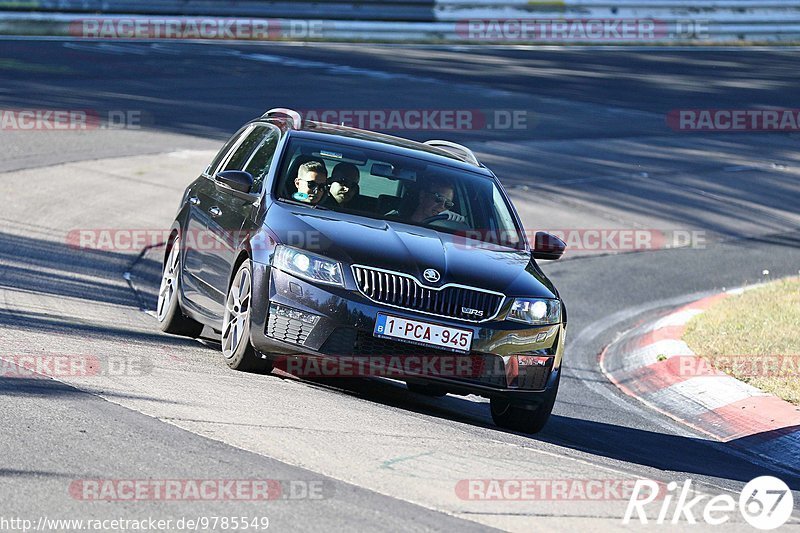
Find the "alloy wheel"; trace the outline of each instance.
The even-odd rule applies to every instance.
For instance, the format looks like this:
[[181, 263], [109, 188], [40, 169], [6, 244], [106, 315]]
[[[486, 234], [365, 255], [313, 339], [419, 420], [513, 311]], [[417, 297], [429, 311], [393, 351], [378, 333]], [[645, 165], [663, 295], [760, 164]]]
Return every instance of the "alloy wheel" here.
[[177, 289], [179, 267], [180, 257], [179, 258], [180, 243], [179, 239], [175, 239], [168, 258], [165, 264], [158, 296], [157, 311], [157, 317], [160, 323], [166, 319], [170, 309], [170, 303]]
[[227, 295], [223, 324], [222, 339], [222, 351], [225, 358], [231, 359], [242, 342], [249, 342], [249, 322], [251, 287], [251, 274], [247, 268], [241, 268], [236, 275]]

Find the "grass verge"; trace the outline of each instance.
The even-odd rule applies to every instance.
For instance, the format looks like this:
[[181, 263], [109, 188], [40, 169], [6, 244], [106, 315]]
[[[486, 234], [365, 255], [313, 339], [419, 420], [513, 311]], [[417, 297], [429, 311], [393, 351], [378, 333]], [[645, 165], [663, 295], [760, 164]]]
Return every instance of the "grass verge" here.
[[754, 386], [780, 397], [796, 405], [800, 405], [800, 278], [791, 278], [770, 283], [721, 300], [688, 323], [683, 339], [694, 352], [707, 360], [718, 369]]

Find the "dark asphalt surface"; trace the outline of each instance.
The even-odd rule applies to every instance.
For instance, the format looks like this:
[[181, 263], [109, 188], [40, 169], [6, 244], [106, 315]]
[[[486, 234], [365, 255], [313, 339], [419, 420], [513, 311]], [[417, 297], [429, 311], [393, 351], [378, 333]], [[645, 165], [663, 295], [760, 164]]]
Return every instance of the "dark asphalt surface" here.
[[[758, 281], [766, 269], [774, 279], [800, 272], [797, 176], [764, 166], [771, 162], [797, 164], [797, 136], [784, 134], [688, 135], [669, 130], [663, 116], [675, 108], [796, 107], [798, 59], [794, 50], [505, 50], [410, 47], [166, 44], [23, 42], [4, 40], [0, 44], [0, 108], [47, 108], [141, 111], [152, 138], [111, 130], [102, 142], [87, 143], [51, 133], [0, 134], [6, 154], [0, 158], [0, 171], [39, 167], [68, 161], [157, 152], [175, 148], [204, 148], [223, 139], [263, 109], [278, 105], [303, 109], [523, 109], [535, 118], [535, 127], [511, 131], [486, 130], [446, 133], [446, 138], [478, 145], [490, 160], [493, 143], [508, 151], [499, 164], [504, 182], [568, 199], [646, 217], [650, 212], [671, 224], [690, 219], [692, 227], [723, 233], [728, 239], [701, 249], [680, 249], [576, 258], [544, 266], [568, 305], [570, 321], [564, 379], [554, 415], [545, 431], [525, 443], [637, 475], [679, 480], [689, 477], [733, 492], [754, 477], [773, 472], [800, 494], [800, 468], [789, 464], [779, 470], [730, 453], [726, 444], [713, 443], [621, 394], [600, 374], [596, 355], [620, 332], [691, 297]], [[0, 398], [27, 403], [25, 409], [3, 410], [4, 448], [15, 450], [0, 462], [3, 501], [40, 477], [154, 477], [167, 470], [177, 478], [201, 469], [205, 476], [259, 476], [323, 479], [335, 488], [336, 499], [305, 507], [298, 518], [289, 504], [269, 508], [272, 521], [293, 531], [324, 525], [357, 529], [457, 529], [480, 526], [199, 437], [56, 383], [10, 383], [0, 379]], [[487, 412], [468, 409], [458, 400], [422, 401], [379, 384], [354, 385], [356, 393], [380, 405], [430, 416], [433, 424], [467, 423], [484, 433], [492, 426]], [[93, 258], [64, 253], [58, 262], [34, 243], [0, 239], [0, 254], [29, 256], [31, 265], [82, 271], [93, 268], [122, 273], [129, 258], [112, 258], [100, 268]], [[65, 464], [47, 450], [57, 442], [90, 451], [80, 472], [74, 456]], [[721, 173], [729, 157], [752, 157], [755, 169], [743, 176]], [[621, 168], [608, 187], [576, 186], [571, 179], [607, 173]], [[524, 158], [526, 142], [539, 154], [533, 175], [514, 165], [514, 155]], [[651, 176], [637, 181], [629, 173], [657, 158], [659, 166]], [[18, 315], [3, 314], [0, 323], [10, 329], [26, 329]], [[604, 151], [602, 144], [639, 141], [640, 156], [621, 145]], [[3, 274], [5, 289], [26, 286], [25, 276], [9, 277]], [[155, 258], [140, 264], [146, 293]], [[520, 439], [517, 435], [491, 430], [491, 439]], [[713, 183], [714, 199], [698, 193], [707, 183]], [[411, 138], [429, 138], [426, 132], [399, 132]], [[31, 512], [37, 506], [18, 502], [13, 506]], [[654, 157], [666, 145], [672, 149]]]

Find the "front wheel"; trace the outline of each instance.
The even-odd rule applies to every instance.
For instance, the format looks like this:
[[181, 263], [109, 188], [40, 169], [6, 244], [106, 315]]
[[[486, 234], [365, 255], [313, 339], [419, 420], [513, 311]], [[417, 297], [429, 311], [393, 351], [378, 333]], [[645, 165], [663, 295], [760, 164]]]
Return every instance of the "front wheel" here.
[[500, 398], [492, 398], [490, 402], [491, 415], [497, 426], [515, 431], [532, 434], [539, 432], [546, 426], [554, 406], [560, 380], [560, 372], [553, 388], [547, 393], [547, 397], [535, 411], [516, 406], [507, 400]]
[[184, 315], [178, 299], [179, 281], [181, 272], [180, 253], [180, 239], [176, 238], [168, 252], [165, 263], [158, 295], [156, 314], [160, 329], [167, 333], [195, 338], [201, 334], [203, 328], [202, 324]]
[[269, 373], [272, 369], [272, 362], [261, 357], [252, 346], [250, 340], [250, 314], [252, 303], [252, 268], [248, 259], [240, 265], [228, 290], [223, 320], [222, 336], [222, 353], [228, 366], [235, 370], [260, 373]]

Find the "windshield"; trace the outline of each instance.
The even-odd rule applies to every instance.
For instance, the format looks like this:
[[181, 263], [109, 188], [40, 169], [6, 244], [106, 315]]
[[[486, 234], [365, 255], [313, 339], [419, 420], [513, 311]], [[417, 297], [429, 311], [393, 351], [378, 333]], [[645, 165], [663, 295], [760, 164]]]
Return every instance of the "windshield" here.
[[318, 208], [427, 227], [483, 243], [518, 249], [525, 245], [510, 208], [492, 179], [470, 172], [386, 151], [371, 150], [337, 143], [304, 139], [292, 139], [289, 145], [276, 184], [276, 198]]

